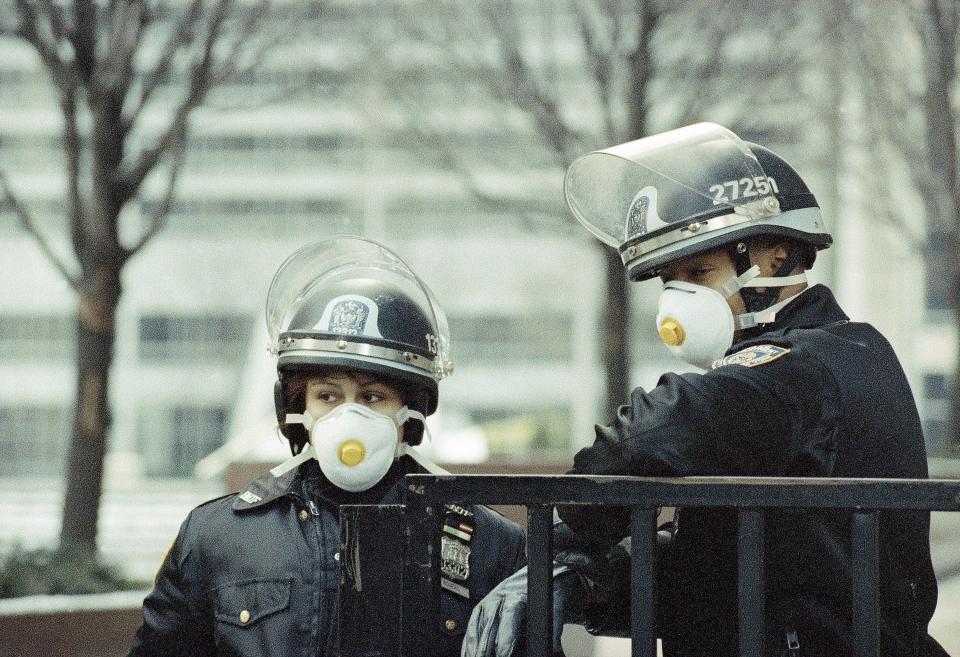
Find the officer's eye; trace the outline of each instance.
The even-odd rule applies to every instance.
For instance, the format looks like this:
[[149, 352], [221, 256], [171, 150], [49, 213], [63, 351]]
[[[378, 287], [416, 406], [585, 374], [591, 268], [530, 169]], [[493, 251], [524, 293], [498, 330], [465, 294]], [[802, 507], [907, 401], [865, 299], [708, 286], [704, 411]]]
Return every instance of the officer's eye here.
[[333, 403], [337, 401], [337, 396], [335, 393], [328, 391], [318, 391], [314, 394], [315, 398], [324, 403]]
[[365, 391], [362, 396], [363, 401], [368, 404], [374, 404], [384, 400], [384, 396], [378, 392], [370, 391]]

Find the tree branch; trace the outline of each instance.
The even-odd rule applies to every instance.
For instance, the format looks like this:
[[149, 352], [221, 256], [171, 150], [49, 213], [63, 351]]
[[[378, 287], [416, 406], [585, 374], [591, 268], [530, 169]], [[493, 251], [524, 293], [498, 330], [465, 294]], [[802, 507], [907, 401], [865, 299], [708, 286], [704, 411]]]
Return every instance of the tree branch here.
[[173, 118], [153, 147], [142, 151], [129, 164], [126, 157], [118, 168], [118, 192], [122, 200], [129, 200], [136, 193], [144, 179], [155, 166], [165, 152], [173, 147], [178, 139], [182, 139], [186, 133], [186, 124], [192, 110], [201, 103], [211, 84], [211, 70], [213, 63], [213, 51], [232, 0], [220, 0], [210, 18], [199, 57], [193, 64], [186, 95], [174, 112]]
[[[57, 41], [52, 42], [43, 34], [44, 30], [41, 21], [41, 15], [36, 12], [34, 6], [26, 0], [16, 0], [16, 4], [19, 21], [16, 34], [32, 45], [36, 50], [59, 91], [63, 94], [73, 85], [69, 64], [61, 58]], [[63, 27], [56, 8], [51, 7], [49, 14], [45, 14], [50, 19], [50, 28], [55, 39], [57, 30]]]
[[156, 64], [145, 76], [140, 87], [138, 97], [125, 112], [125, 129], [128, 131], [161, 83], [167, 79], [174, 59], [180, 48], [192, 41], [195, 28], [198, 23], [204, 0], [192, 0], [191, 4], [172, 30], [162, 49]]
[[[94, 82], [99, 92], [111, 94], [117, 98], [124, 98], [134, 79], [134, 57], [146, 27], [149, 23], [148, 15], [149, 11], [143, 3], [135, 0], [124, 0], [110, 4], [109, 20], [110, 26], [107, 37], [107, 45], [102, 60], [96, 70]], [[125, 124], [120, 123], [121, 132], [128, 128]]]
[[35, 240], [43, 254], [61, 274], [73, 289], [79, 291], [79, 281], [69, 270], [67, 266], [52, 248], [47, 240], [39, 231], [31, 215], [22, 204], [14, 193], [4, 172], [0, 170], [0, 183], [7, 205], [12, 209], [20, 224]]
[[170, 170], [168, 176], [165, 192], [160, 202], [151, 214], [147, 228], [138, 240], [131, 247], [123, 249], [121, 262], [125, 262], [134, 255], [158, 232], [163, 228], [167, 220], [175, 193], [176, 184], [181, 170], [185, 147], [185, 140], [182, 138], [177, 141], [177, 145], [171, 153]]

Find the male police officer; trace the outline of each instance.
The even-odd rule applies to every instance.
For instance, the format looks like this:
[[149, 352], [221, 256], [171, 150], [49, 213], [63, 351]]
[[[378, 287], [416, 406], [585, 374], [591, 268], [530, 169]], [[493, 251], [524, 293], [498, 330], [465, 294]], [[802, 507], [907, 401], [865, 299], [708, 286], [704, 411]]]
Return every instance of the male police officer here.
[[[798, 174], [777, 155], [714, 124], [702, 123], [588, 154], [572, 164], [565, 180], [566, 199], [577, 219], [603, 241], [618, 248], [632, 281], [658, 277], [664, 282], [655, 326], [662, 340], [681, 358], [707, 372], [664, 375], [651, 391], [636, 389], [610, 425], [597, 427], [595, 444], [577, 453], [571, 473], [646, 476], [736, 475], [926, 478], [925, 448], [918, 415], [904, 373], [889, 343], [870, 325], [849, 321], [826, 286], [807, 287], [805, 271], [831, 241], [814, 198]], [[844, 657], [855, 654], [850, 623], [851, 570], [847, 513], [785, 511], [766, 514], [766, 654], [771, 656]], [[680, 509], [658, 611], [658, 624], [666, 656], [727, 657], [737, 653], [736, 516], [728, 509]], [[944, 654], [925, 630], [936, 604], [936, 587], [930, 559], [928, 513], [884, 512], [880, 522], [880, 621], [883, 656]], [[474, 612], [462, 655], [507, 655], [514, 647], [523, 572], [501, 584]], [[561, 518], [588, 546], [611, 546], [630, 533], [627, 508], [568, 507], [559, 509]], [[629, 604], [628, 574], [592, 581], [593, 586], [614, 584], [614, 602], [591, 612], [597, 630], [609, 629]], [[582, 579], [560, 574], [555, 581], [556, 601], [568, 621], [583, 621], [584, 611], [575, 590]]]

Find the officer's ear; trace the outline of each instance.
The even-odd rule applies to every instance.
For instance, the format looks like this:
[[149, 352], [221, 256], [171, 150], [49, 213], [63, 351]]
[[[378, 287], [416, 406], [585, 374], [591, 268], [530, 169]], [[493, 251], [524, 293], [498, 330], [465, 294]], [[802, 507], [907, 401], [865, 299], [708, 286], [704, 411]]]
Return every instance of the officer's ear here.
[[790, 254], [790, 244], [780, 241], [776, 242], [758, 241], [749, 246], [751, 259], [752, 263], [759, 266], [761, 271], [760, 275], [766, 277], [773, 276], [787, 260]]

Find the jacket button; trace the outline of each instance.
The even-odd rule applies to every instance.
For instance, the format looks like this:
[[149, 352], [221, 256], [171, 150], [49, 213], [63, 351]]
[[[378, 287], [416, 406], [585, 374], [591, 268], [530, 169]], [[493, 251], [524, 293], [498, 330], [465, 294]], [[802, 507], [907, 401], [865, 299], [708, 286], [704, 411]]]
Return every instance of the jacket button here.
[[453, 619], [449, 619], [445, 621], [445, 627], [448, 631], [452, 631], [456, 629], [456, 623]]
[[239, 619], [241, 623], [246, 624], [250, 619], [250, 612], [244, 608], [239, 615]]
[[308, 518], [309, 514], [305, 509], [301, 509], [299, 512], [298, 517], [301, 522], [305, 522]]

